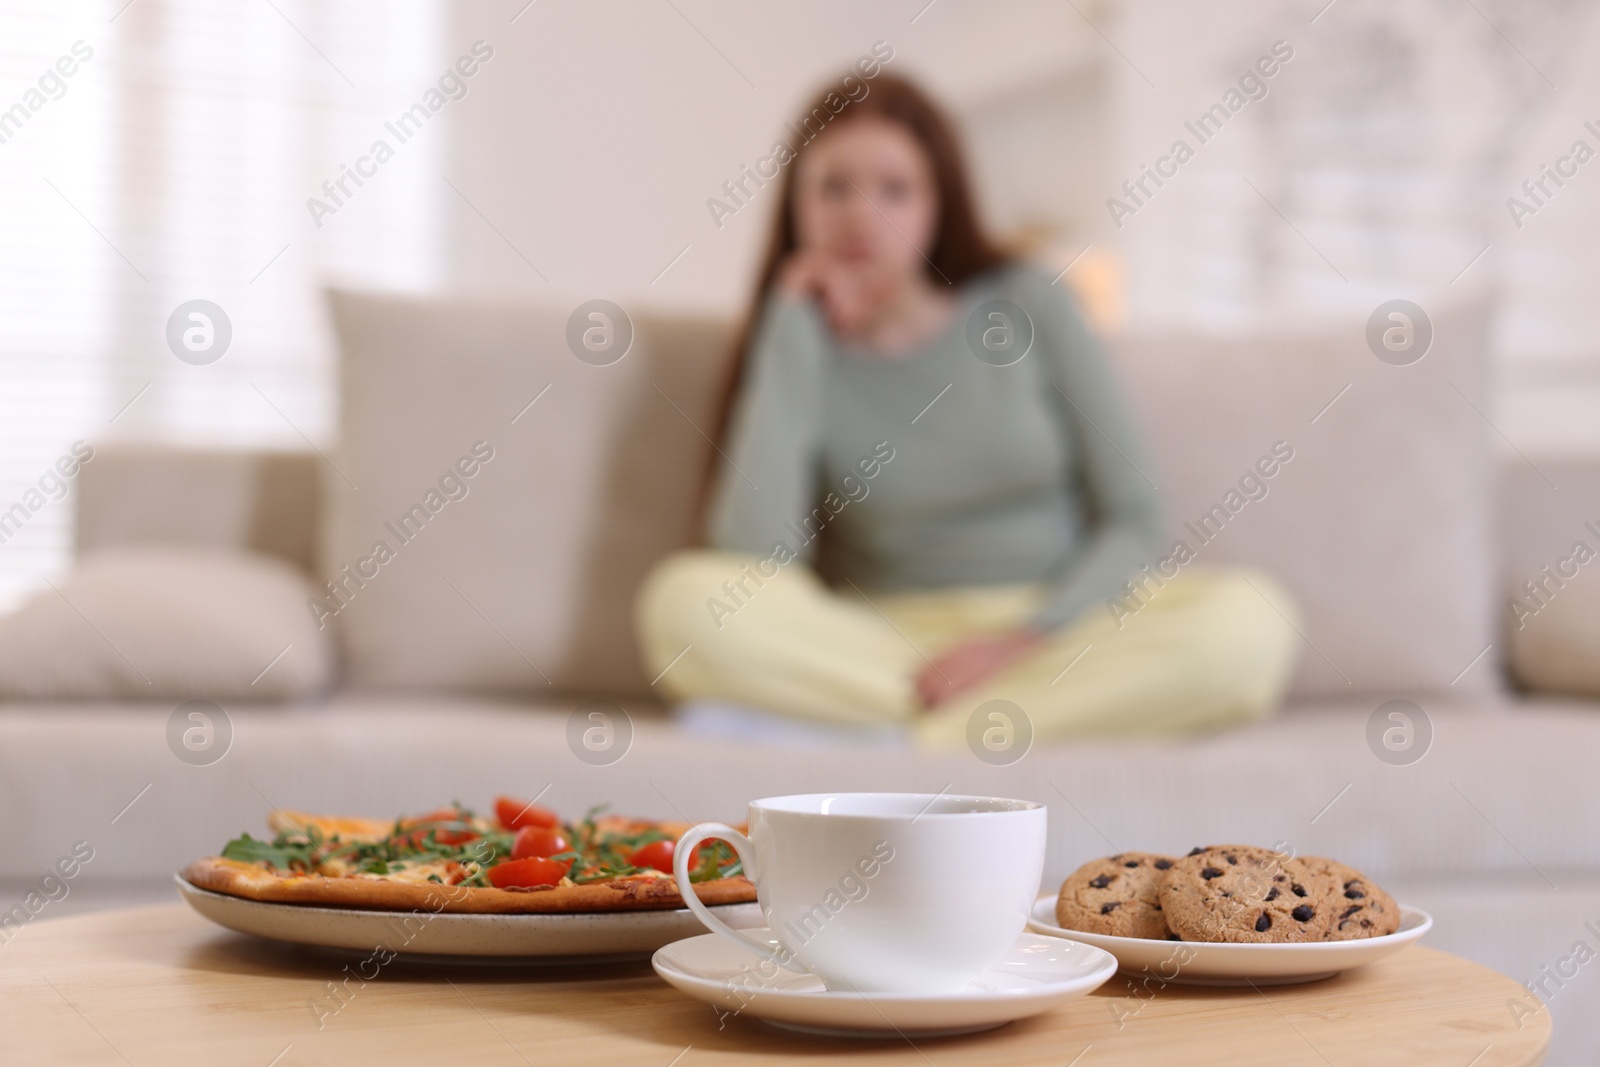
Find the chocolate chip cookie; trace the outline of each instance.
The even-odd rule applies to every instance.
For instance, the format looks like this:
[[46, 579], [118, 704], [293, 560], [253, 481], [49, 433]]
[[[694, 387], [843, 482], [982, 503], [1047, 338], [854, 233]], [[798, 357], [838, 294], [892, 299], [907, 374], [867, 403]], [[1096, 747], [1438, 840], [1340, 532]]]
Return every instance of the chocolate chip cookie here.
[[1116, 936], [1152, 939], [1168, 939], [1170, 935], [1159, 896], [1166, 874], [1176, 861], [1168, 856], [1139, 852], [1128, 852], [1086, 863], [1066, 879], [1061, 888], [1056, 907], [1057, 923], [1065, 929]]
[[1253, 846], [1225, 845], [1197, 849], [1173, 863], [1158, 894], [1169, 928], [1185, 941], [1252, 943], [1284, 943], [1326, 940], [1338, 910], [1341, 891], [1333, 873], [1311, 867], [1287, 854]]
[[1391, 896], [1364, 876], [1361, 872], [1337, 861], [1322, 857], [1303, 857], [1300, 862], [1318, 875], [1328, 879], [1336, 885], [1330, 928], [1326, 940], [1350, 940], [1388, 935], [1397, 931], [1400, 920], [1399, 908]]

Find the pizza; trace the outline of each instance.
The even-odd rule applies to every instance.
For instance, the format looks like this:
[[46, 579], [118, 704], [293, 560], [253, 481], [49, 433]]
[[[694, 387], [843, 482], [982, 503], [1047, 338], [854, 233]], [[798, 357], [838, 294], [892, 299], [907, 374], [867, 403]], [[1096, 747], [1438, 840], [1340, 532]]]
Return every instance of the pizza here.
[[[270, 841], [245, 834], [228, 842], [219, 855], [202, 858], [185, 867], [181, 877], [199, 888], [260, 901], [379, 910], [427, 910], [463, 913], [578, 913], [683, 908], [684, 902], [672, 873], [675, 844], [692, 824], [603, 814], [604, 807], [592, 809], [578, 822], [564, 822], [553, 810], [503, 795], [496, 799], [492, 818], [456, 804], [417, 816], [385, 820], [276, 811], [269, 817]], [[754, 901], [757, 896], [736, 855], [722, 842], [704, 842], [690, 867], [690, 880], [701, 903], [713, 905]]]

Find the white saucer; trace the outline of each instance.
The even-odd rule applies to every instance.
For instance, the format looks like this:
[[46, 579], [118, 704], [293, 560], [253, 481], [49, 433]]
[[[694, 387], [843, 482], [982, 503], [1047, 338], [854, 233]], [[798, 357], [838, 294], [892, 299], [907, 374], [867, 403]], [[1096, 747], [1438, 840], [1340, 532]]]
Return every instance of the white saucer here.
[[[829, 992], [818, 977], [780, 971], [772, 980], [764, 980], [756, 970], [762, 959], [719, 935], [707, 934], [665, 945], [652, 956], [653, 969], [667, 982], [691, 996], [732, 1013], [745, 1014], [783, 1028], [834, 1036], [904, 1038], [944, 1036], [985, 1030], [1041, 1013], [1092, 991], [1116, 973], [1117, 961], [1111, 954], [1090, 945], [1024, 933], [1001, 960], [959, 993], [916, 994]], [[765, 927], [743, 931], [748, 935], [777, 947], [779, 943]]]
[[1057, 924], [1055, 914], [1056, 895], [1045, 895], [1037, 900], [1027, 928], [1036, 933], [1079, 941], [1113, 953], [1123, 971], [1143, 975], [1147, 968], [1153, 980], [1183, 984], [1223, 986], [1292, 984], [1319, 980], [1382, 959], [1421, 938], [1433, 926], [1431, 916], [1419, 909], [1400, 904], [1401, 920], [1397, 933], [1379, 937], [1346, 941], [1281, 944], [1181, 942], [1111, 936], [1064, 929]]

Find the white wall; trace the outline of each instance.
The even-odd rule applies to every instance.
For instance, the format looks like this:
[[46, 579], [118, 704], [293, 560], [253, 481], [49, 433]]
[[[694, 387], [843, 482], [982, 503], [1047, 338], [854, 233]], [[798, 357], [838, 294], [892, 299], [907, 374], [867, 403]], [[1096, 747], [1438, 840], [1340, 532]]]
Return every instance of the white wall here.
[[[814, 89], [883, 39], [896, 53], [887, 70], [915, 75], [958, 112], [971, 109], [991, 117], [1010, 100], [1047, 100], [1064, 85], [1091, 84], [1104, 44], [1071, 6], [1039, 0], [935, 0], [897, 0], [893, 3], [830, 2], [766, 6], [682, 0], [592, 6], [539, 1], [511, 22], [524, 0], [458, 6], [454, 46], [484, 38], [497, 52], [454, 117], [455, 140], [443, 169], [478, 211], [457, 201], [448, 230], [450, 280], [457, 285], [543, 292], [573, 302], [603, 295], [618, 302], [732, 309], [744, 302], [772, 209], [772, 189], [718, 228], [705, 204], [723, 183], [768, 151], [783, 124]], [[1007, 210], [993, 212], [996, 222], [1015, 226], [1025, 215], [1084, 215], [1094, 194], [1061, 197], [1047, 175], [1061, 173], [1066, 184], [1078, 173], [1057, 142], [1094, 136], [1102, 106], [1044, 116], [1020, 114], [1015, 123], [1040, 133], [981, 145], [978, 171], [1011, 170], [1017, 182], [985, 181]], [[1103, 144], [1081, 146], [1090, 158], [1103, 156]], [[687, 245], [683, 258], [655, 279]]]
[[1592, 162], [1519, 231], [1504, 206], [1523, 179], [1568, 149], [1588, 118], [1600, 125], [1600, 25], [1594, 5], [1550, 0], [1477, 0], [1470, 4], [1354, 0], [1295, 2], [1121, 0], [1113, 32], [1129, 59], [1112, 67], [1118, 180], [1186, 133], [1183, 123], [1213, 104], [1253, 59], [1281, 39], [1295, 50], [1260, 101], [1248, 104], [1121, 229], [1130, 316], [1134, 323], [1226, 333], [1279, 329], [1317, 319], [1358, 323], [1384, 300], [1408, 297], [1431, 309], [1492, 291], [1499, 312], [1489, 341], [1499, 384], [1482, 402], [1505, 452], [1600, 452], [1600, 306], [1590, 295], [1600, 281], [1600, 161]]

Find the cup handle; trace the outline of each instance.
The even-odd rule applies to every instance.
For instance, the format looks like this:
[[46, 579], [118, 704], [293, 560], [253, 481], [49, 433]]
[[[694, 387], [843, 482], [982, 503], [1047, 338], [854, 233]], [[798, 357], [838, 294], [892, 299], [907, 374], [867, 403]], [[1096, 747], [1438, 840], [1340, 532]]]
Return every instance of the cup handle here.
[[676, 841], [673, 858], [673, 871], [677, 887], [688, 908], [709, 930], [732, 940], [789, 971], [802, 974], [809, 973], [795, 963], [792, 951], [783, 945], [782, 953], [775, 952], [769, 944], [755, 939], [729, 926], [713, 914], [698, 898], [689, 879], [690, 865], [702, 841], [714, 839], [728, 843], [740, 858], [747, 875], [754, 880], [758, 858], [754, 846], [748, 837], [729, 826], [719, 823], [704, 823], [693, 827]]

